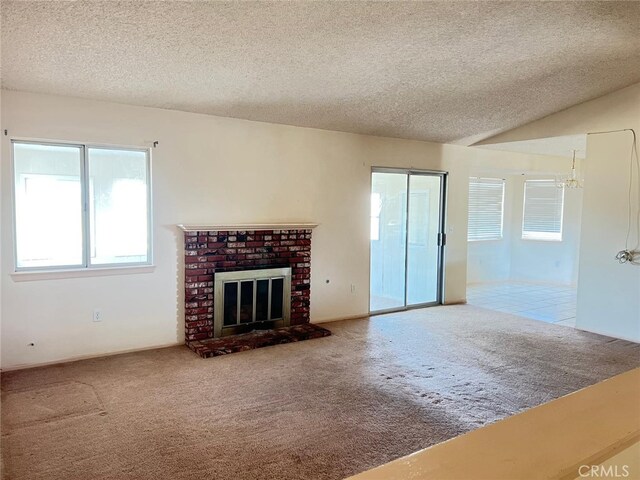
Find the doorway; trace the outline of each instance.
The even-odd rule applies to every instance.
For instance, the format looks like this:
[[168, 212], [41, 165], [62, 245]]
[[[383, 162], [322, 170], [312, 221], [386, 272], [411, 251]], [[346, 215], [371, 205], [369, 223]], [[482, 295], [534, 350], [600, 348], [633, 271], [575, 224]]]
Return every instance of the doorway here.
[[576, 327], [582, 220], [584, 179], [582, 165], [587, 156], [587, 134], [576, 134], [483, 145], [483, 149], [514, 152], [509, 165], [488, 158], [470, 169], [468, 197], [467, 300], [469, 304], [497, 311], [564, 326]]
[[446, 173], [414, 170], [374, 168], [372, 172], [371, 191], [370, 274], [370, 313], [381, 313], [433, 305], [442, 303], [443, 256], [445, 243], [444, 226], [444, 214], [446, 183]]

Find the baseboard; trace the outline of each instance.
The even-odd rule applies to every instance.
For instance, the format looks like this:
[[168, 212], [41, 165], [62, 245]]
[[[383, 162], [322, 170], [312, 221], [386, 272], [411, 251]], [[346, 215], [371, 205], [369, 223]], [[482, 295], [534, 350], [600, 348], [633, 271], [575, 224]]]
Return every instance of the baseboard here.
[[469, 304], [468, 303], [466, 299], [462, 299], [464, 300], [459, 300], [450, 302], [446, 302], [442, 305], [444, 306], [463, 305]]
[[320, 324], [329, 323], [346, 320], [351, 320], [368, 318], [370, 316], [368, 312], [363, 314], [354, 315], [325, 319], [317, 320], [313, 320], [309, 323]]
[[[352, 315], [319, 320], [312, 320], [310, 323], [318, 324], [335, 322], [339, 321], [348, 320], [363, 319], [368, 318], [372, 316], [368, 311], [367, 313]], [[462, 305], [466, 305], [467, 303], [466, 299], [443, 304], [435, 306], [445, 306]], [[426, 308], [433, 308], [431, 307], [423, 307]], [[393, 311], [388, 313], [394, 313]], [[401, 313], [402, 311], [396, 312]]]
[[607, 333], [599, 331], [587, 329], [580, 327], [576, 325], [575, 329], [578, 330], [611, 338], [626, 341], [633, 343], [640, 343], [640, 339], [633, 339], [628, 337], [620, 336], [615, 336], [610, 333]]
[[54, 361], [29, 364], [21, 364], [0, 369], [0, 372], [6, 372], [57, 365], [98, 358], [108, 357], [118, 355], [138, 352], [172, 347], [184, 345], [184, 342], [175, 342], [177, 343], [164, 344], [153, 346], [121, 350], [112, 352], [81, 355]]

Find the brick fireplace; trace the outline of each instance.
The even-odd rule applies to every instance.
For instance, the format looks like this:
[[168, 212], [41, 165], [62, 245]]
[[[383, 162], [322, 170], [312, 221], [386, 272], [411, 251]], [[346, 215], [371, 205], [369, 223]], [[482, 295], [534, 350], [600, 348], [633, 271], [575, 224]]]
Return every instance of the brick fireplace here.
[[214, 303], [214, 277], [216, 273], [280, 268], [287, 267], [291, 269], [290, 308], [288, 323], [292, 326], [309, 324], [310, 300], [310, 270], [312, 229], [316, 224], [273, 225], [201, 226], [179, 225], [184, 233], [185, 317], [185, 342], [192, 348], [215, 337], [214, 318], [216, 310]]

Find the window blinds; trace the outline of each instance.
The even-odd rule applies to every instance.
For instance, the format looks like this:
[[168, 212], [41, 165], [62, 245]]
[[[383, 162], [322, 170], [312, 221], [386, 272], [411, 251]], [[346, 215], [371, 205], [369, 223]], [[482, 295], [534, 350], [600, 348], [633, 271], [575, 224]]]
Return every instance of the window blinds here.
[[469, 185], [468, 235], [468, 240], [471, 241], [501, 239], [503, 234], [504, 180], [500, 179], [486, 178], [470, 178]]
[[524, 205], [522, 235], [522, 239], [541, 240], [562, 240], [563, 207], [564, 195], [564, 188], [558, 188], [553, 180], [525, 180]]

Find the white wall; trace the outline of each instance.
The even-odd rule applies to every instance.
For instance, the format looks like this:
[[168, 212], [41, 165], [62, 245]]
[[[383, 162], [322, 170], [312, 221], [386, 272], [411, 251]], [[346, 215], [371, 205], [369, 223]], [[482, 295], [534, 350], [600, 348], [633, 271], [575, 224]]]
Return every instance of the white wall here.
[[[4, 280], [3, 269], [3, 250], [5, 249], [0, 248], [0, 334], [2, 331], [2, 294], [1, 296], [2, 288], [2, 284]], [[0, 88], [0, 137], [3, 137], [4, 125], [2, 109], [2, 100], [3, 92]], [[0, 215], [3, 211], [4, 195], [0, 195]], [[2, 237], [2, 232], [4, 228], [4, 222], [0, 221], [0, 240]], [[0, 187], [2, 184], [3, 168], [0, 168]], [[0, 340], [0, 360], [2, 357], [2, 343]], [[4, 156], [0, 153], [0, 159], [4, 165]], [[0, 459], [0, 474], [2, 474], [1, 466], [2, 466]]]
[[469, 242], [468, 249], [468, 270], [467, 272], [468, 284], [505, 282], [510, 280], [511, 263], [510, 238], [508, 235], [499, 240], [491, 240], [475, 241]]
[[[2, 100], [3, 125], [10, 130], [9, 138], [2, 136], [2, 257], [13, 259], [10, 166], [10, 137], [77, 141], [125, 145], [148, 145], [156, 139], [160, 144], [153, 152], [154, 235], [155, 271], [148, 273], [18, 281], [12, 276], [13, 260], [2, 262], [2, 366], [6, 368], [43, 363], [93, 355], [183, 342], [182, 242], [177, 223], [231, 223], [305, 221], [321, 223], [313, 235], [311, 318], [316, 322], [368, 313], [368, 266], [370, 178], [371, 166], [398, 166], [450, 171], [448, 215], [449, 239], [446, 255], [445, 302], [464, 302], [466, 289], [466, 238], [468, 165], [496, 157], [506, 164], [514, 160], [511, 154], [461, 147], [350, 134], [61, 97], [6, 91]], [[104, 321], [97, 324], [90, 320], [95, 307], [102, 309]], [[350, 284], [356, 285], [356, 294], [351, 294]]]
[[[579, 259], [577, 327], [583, 329], [617, 337], [640, 341], [640, 266], [620, 265], [613, 259], [617, 252], [623, 248], [627, 231], [629, 168], [632, 137], [630, 131], [599, 135], [589, 135], [587, 145], [587, 156], [584, 162], [585, 187], [583, 194], [583, 208]], [[482, 143], [498, 143], [554, 136], [633, 128], [640, 134], [640, 84], [636, 84], [619, 91], [576, 106], [492, 138]], [[632, 204], [637, 208], [640, 203], [637, 193], [637, 183], [632, 196]]]

